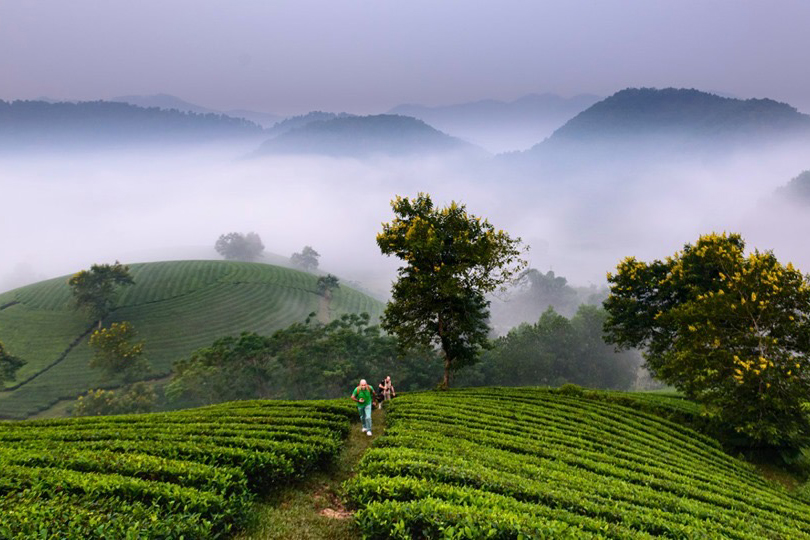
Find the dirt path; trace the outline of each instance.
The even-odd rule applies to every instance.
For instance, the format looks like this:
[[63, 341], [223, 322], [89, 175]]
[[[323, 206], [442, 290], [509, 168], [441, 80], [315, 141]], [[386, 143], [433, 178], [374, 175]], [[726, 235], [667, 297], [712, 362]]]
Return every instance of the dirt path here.
[[240, 540], [301, 539], [355, 540], [361, 536], [353, 521], [352, 514], [341, 504], [342, 483], [356, 473], [356, 466], [362, 456], [376, 438], [383, 434], [385, 429], [385, 410], [374, 410], [372, 417], [374, 435], [370, 437], [361, 432], [359, 422], [353, 422], [343, 451], [331, 469], [313, 474], [300, 483], [289, 487], [259, 504], [256, 509], [256, 523], [236, 538]]

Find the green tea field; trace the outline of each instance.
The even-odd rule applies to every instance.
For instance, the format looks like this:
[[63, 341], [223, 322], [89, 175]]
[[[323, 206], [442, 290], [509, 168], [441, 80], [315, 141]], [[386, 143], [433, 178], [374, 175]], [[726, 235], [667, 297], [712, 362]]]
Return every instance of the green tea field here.
[[[152, 377], [169, 375], [173, 362], [221, 337], [251, 331], [267, 334], [304, 319], [312, 312], [331, 318], [342, 314], [368, 312], [375, 321], [384, 309], [380, 302], [343, 285], [336, 289], [328, 304], [316, 291], [317, 276], [295, 270], [263, 264], [222, 261], [180, 261], [129, 265], [136, 284], [123, 289], [109, 322], [126, 320], [134, 325], [145, 344], [145, 353], [152, 366]], [[66, 276], [42, 282], [0, 294], [0, 339], [11, 353], [26, 360], [27, 364], [18, 372], [16, 381], [0, 392], [0, 418], [22, 419], [50, 407], [61, 399], [73, 399], [90, 388], [106, 386], [101, 374], [89, 369], [90, 350], [86, 340], [93, 325], [84, 314], [73, 309]]]
[[61, 420], [0, 423], [0, 539], [44, 538], [77, 539], [92, 538], [220, 538], [245, 525], [257, 495], [263, 494], [330, 463], [340, 451], [354, 407], [333, 402], [282, 402], [255, 401], [224, 404], [172, 413]]
[[[763, 479], [751, 465], [725, 454], [717, 442], [680, 424], [607, 400], [535, 388], [483, 388], [436, 393], [413, 394], [396, 399], [387, 411], [387, 430], [359, 462], [359, 474], [347, 483], [348, 497], [358, 509], [356, 520], [365, 538], [680, 538], [793, 539], [810, 538], [810, 503]], [[669, 397], [641, 397], [639, 406], [665, 406]], [[615, 398], [629, 400], [629, 394], [615, 394]]]

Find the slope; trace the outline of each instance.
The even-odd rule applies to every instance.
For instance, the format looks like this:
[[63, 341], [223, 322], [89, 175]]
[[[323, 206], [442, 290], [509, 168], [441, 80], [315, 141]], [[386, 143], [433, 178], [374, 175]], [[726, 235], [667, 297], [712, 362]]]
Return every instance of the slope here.
[[482, 538], [810, 538], [810, 503], [764, 480], [751, 466], [724, 453], [716, 442], [684, 426], [631, 408], [556, 391], [533, 388], [485, 388], [437, 393], [414, 394], [396, 399], [387, 413], [387, 431], [361, 461], [359, 475], [347, 483], [348, 496], [359, 509], [357, 519], [365, 538], [447, 537]]
[[481, 149], [439, 131], [417, 119], [398, 115], [376, 115], [372, 116], [339, 116], [329, 119], [310, 122], [280, 134], [261, 145], [254, 155], [303, 154], [313, 154], [333, 156], [366, 157], [373, 155], [401, 155], [430, 154], [450, 152], [484, 152]]
[[[319, 311], [321, 297], [316, 292], [317, 276], [290, 269], [263, 264], [220, 261], [177, 261], [170, 262], [134, 264], [130, 267], [136, 283], [123, 292], [108, 322], [126, 320], [132, 323], [145, 343], [145, 353], [153, 367], [153, 376], [159, 377], [170, 373], [173, 362], [200, 347], [209, 345], [217, 338], [246, 331], [269, 333], [306, 318], [309, 313]], [[92, 326], [86, 317], [71, 308], [67, 277], [62, 277], [21, 288], [0, 295], [0, 338], [12, 353], [27, 360], [28, 364], [19, 371], [16, 383], [0, 393], [0, 417], [23, 418], [46, 408], [60, 399], [75, 397], [89, 388], [103, 386], [102, 376], [87, 367], [91, 354], [86, 337]], [[382, 310], [382, 303], [342, 285], [335, 291], [328, 307], [330, 315], [367, 312], [376, 320]]]

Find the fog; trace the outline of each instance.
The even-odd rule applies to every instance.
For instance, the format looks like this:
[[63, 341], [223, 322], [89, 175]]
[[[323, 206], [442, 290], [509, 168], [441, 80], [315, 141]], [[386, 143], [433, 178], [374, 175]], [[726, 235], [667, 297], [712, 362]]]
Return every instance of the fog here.
[[381, 256], [374, 240], [382, 222], [392, 219], [389, 201], [396, 195], [412, 196], [424, 190], [440, 205], [454, 200], [466, 203], [470, 212], [484, 217], [532, 247], [526, 255], [532, 266], [544, 271], [551, 269], [576, 286], [601, 285], [620, 259], [631, 254], [644, 260], [666, 257], [708, 231], [741, 231], [750, 248], [773, 249], [782, 262], [790, 260], [806, 271], [810, 270], [810, 256], [805, 238], [810, 220], [805, 209], [773, 200], [772, 191], [810, 167], [810, 150], [787, 145], [763, 151], [724, 155], [705, 163], [674, 156], [661, 166], [614, 168], [570, 176], [529, 175], [492, 162], [470, 162], [454, 156], [383, 158], [364, 160], [300, 156], [245, 159], [249, 144], [143, 151], [37, 155], [0, 158], [0, 191], [3, 200], [0, 227], [3, 256], [0, 260], [0, 290], [74, 272], [95, 263], [217, 257], [212, 246], [220, 234], [234, 231], [259, 233], [268, 252], [286, 257], [309, 244], [321, 254], [320, 268], [357, 283], [381, 298], [386, 296], [399, 262]]

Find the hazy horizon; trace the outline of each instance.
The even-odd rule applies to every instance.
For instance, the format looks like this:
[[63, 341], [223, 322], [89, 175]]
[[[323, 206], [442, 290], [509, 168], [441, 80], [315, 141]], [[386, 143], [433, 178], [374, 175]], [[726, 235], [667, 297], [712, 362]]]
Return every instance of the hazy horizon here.
[[606, 96], [626, 87], [690, 87], [742, 97], [770, 97], [810, 112], [810, 76], [804, 66], [810, 38], [803, 28], [810, 15], [810, 4], [797, 0], [786, 0], [765, 4], [720, 0], [709, 3], [692, 0], [669, 4], [630, 0], [594, 3], [583, 0], [536, 3], [514, 0], [487, 5], [419, 0], [403, 4], [307, 1], [270, 3], [248, 0], [227, 4], [182, 0], [167, 3], [150, 0], [133, 4], [118, 0], [103, 3], [81, 0], [72, 2], [8, 0], [0, 5], [0, 99], [34, 99], [44, 96], [59, 100], [97, 100], [123, 95], [170, 94], [215, 110], [248, 109], [287, 116], [317, 110], [365, 114], [380, 113], [400, 104], [445, 105], [488, 99], [510, 101], [527, 94], [549, 92], [567, 96], [585, 93]]

